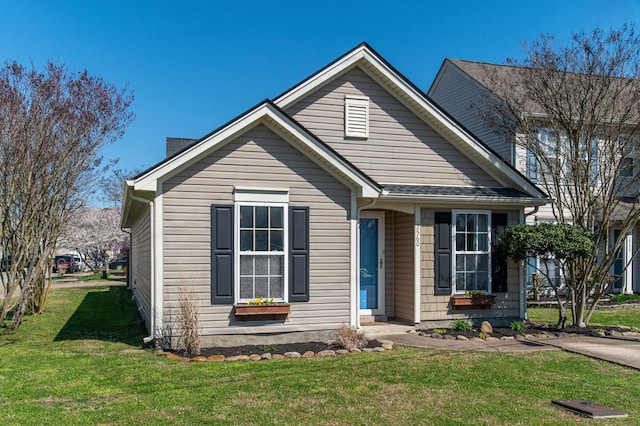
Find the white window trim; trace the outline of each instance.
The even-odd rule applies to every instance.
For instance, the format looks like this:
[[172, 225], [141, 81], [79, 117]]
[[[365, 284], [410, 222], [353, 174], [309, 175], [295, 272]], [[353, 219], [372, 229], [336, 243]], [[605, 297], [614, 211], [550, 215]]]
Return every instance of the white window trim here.
[[238, 202], [253, 203], [257, 202], [262, 203], [289, 203], [289, 188], [265, 188], [251, 187], [235, 186], [233, 192], [234, 198], [234, 202]]
[[[255, 206], [278, 207], [283, 208], [283, 251], [273, 252], [275, 254], [283, 254], [283, 298], [276, 298], [274, 301], [288, 303], [288, 274], [289, 252], [288, 242], [289, 242], [288, 203], [257, 202], [249, 201], [235, 201], [234, 217], [234, 283], [235, 303], [245, 303], [254, 299], [248, 299], [240, 298], [240, 258], [241, 254], [240, 247], [240, 208], [243, 206]], [[264, 252], [243, 251], [242, 254], [247, 255]]]
[[[344, 127], [346, 137], [363, 138], [369, 138], [369, 97], [345, 96], [345, 112], [344, 121], [345, 119]], [[364, 118], [364, 123], [356, 123], [361, 126], [364, 124], [364, 130], [355, 131], [353, 128], [352, 108], [364, 108], [365, 117]]]
[[488, 254], [488, 261], [487, 294], [492, 294], [492, 269], [491, 264], [492, 259], [491, 240], [492, 235], [491, 210], [452, 210], [451, 238], [452, 258], [452, 294], [464, 294], [466, 290], [457, 290], [457, 284], [456, 261], [457, 256], [456, 235], [457, 234], [456, 219], [458, 214], [486, 214], [488, 230], [487, 235], [488, 239], [487, 244], [487, 252], [482, 251], [474, 252], [466, 252], [472, 254]]
[[[536, 137], [541, 148], [549, 159], [556, 158], [559, 163], [564, 165], [562, 185], [569, 186], [570, 182], [566, 178], [570, 178], [568, 168], [568, 162], [564, 160], [571, 156], [566, 151], [566, 135], [558, 135], [559, 141], [555, 141], [551, 144], [548, 144], [548, 140], [554, 137], [552, 129], [548, 127], [540, 127], [535, 130]], [[602, 144], [602, 140], [599, 136], [588, 142], [589, 146], [580, 151], [587, 153], [587, 150], [593, 150], [594, 143], [596, 147], [596, 155], [592, 162], [591, 167], [596, 169], [593, 169], [588, 172], [593, 176], [593, 185], [598, 186], [600, 178], [600, 151]], [[531, 166], [535, 168], [536, 177], [534, 181], [541, 184], [548, 183], [545, 173], [543, 165], [534, 159], [534, 164]], [[528, 158], [525, 159], [527, 166], [526, 174], [529, 179]], [[559, 152], [552, 152], [555, 147], [559, 147]], [[542, 140], [543, 133], [547, 137], [547, 141]], [[586, 142], [580, 142], [580, 144], [586, 144]]]

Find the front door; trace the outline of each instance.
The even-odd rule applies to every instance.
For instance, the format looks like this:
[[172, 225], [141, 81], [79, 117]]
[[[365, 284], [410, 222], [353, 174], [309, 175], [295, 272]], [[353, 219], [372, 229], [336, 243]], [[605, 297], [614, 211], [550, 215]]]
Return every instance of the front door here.
[[359, 293], [360, 315], [384, 315], [384, 212], [362, 212], [360, 220], [360, 284]]
[[[625, 281], [624, 279], [625, 265], [625, 251], [626, 241], [624, 246], [616, 252], [615, 259], [612, 269], [612, 274], [616, 279], [612, 287], [612, 293], [622, 293], [624, 289], [624, 285]], [[613, 241], [617, 241], [620, 235], [621, 230], [613, 230]]]

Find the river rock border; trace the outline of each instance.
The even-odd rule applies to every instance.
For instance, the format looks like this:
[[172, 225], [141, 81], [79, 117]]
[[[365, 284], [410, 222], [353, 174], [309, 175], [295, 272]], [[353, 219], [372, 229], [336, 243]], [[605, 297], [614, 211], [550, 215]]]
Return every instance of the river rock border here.
[[[490, 323], [486, 322], [482, 323], [480, 330], [486, 337], [468, 337], [464, 335], [453, 335], [422, 331], [416, 331], [416, 333], [422, 336], [437, 339], [471, 341], [527, 340], [536, 340], [563, 337], [573, 337], [580, 336], [580, 333], [566, 332], [554, 330], [537, 330], [533, 333], [516, 334], [512, 336], [503, 336], [499, 337], [491, 336], [493, 330]], [[640, 337], [640, 332], [633, 331], [631, 327], [619, 325], [615, 327], [621, 331], [615, 330], [595, 331], [584, 334], [598, 337]]]
[[154, 355], [163, 356], [169, 359], [184, 363], [193, 362], [237, 362], [274, 360], [289, 359], [299, 359], [328, 358], [361, 353], [375, 353], [393, 350], [393, 342], [386, 340], [380, 340], [380, 346], [372, 348], [364, 348], [360, 349], [356, 348], [349, 349], [323, 350], [318, 352], [308, 351], [302, 354], [298, 352], [288, 352], [281, 354], [268, 352], [260, 354], [238, 355], [226, 357], [222, 355], [198, 356], [191, 358], [178, 355], [172, 352], [166, 352], [160, 349], [154, 351]]

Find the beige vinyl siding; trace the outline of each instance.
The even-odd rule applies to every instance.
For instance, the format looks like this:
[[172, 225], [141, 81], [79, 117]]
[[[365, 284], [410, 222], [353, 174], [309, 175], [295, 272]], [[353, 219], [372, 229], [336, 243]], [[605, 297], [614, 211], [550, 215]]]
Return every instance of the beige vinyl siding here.
[[[304, 126], [361, 170], [380, 183], [469, 186], [482, 186], [491, 187], [500, 186], [479, 167], [427, 125], [359, 68], [354, 68], [319, 89], [290, 107], [287, 112]], [[369, 137], [365, 139], [359, 138], [346, 138], [344, 130], [344, 100], [346, 95], [369, 97]]]
[[414, 216], [405, 213], [397, 212], [393, 212], [394, 228], [394, 243], [395, 249], [394, 264], [393, 295], [395, 318], [414, 323]]
[[[329, 330], [349, 321], [350, 249], [350, 229], [349, 224], [350, 190], [265, 126], [259, 125], [196, 163], [183, 170], [163, 183], [164, 280], [165, 322], [173, 321], [180, 286], [185, 286], [198, 303], [202, 335], [278, 333], [293, 331]], [[233, 204], [233, 186], [265, 188], [289, 188], [290, 206], [309, 206], [310, 213], [310, 301], [303, 303], [293, 303], [287, 322], [282, 323], [259, 322], [233, 323], [232, 305], [211, 305], [210, 205], [215, 204]]]
[[384, 263], [385, 267], [384, 272], [385, 294], [385, 314], [387, 318], [391, 318], [395, 316], [394, 303], [394, 287], [395, 265], [394, 261], [396, 253], [395, 252], [395, 234], [394, 211], [384, 211], [384, 233], [385, 237], [384, 246]]
[[500, 137], [495, 134], [479, 115], [479, 108], [483, 107], [490, 92], [485, 88], [477, 83], [465, 73], [452, 63], [445, 61], [443, 67], [429, 92], [429, 96], [443, 109], [477, 137], [508, 161], [513, 162], [512, 155], [512, 144], [504, 142]]
[[151, 320], [151, 249], [150, 209], [147, 207], [145, 211], [131, 229], [131, 260], [132, 268], [130, 268], [132, 288], [141, 315], [145, 322], [148, 331], [151, 332], [150, 328]]
[[[520, 268], [518, 263], [509, 260], [508, 265], [507, 278], [508, 284], [506, 293], [494, 293], [496, 301], [492, 308], [487, 310], [452, 311], [449, 305], [450, 295], [434, 295], [435, 268], [434, 257], [434, 250], [435, 242], [434, 235], [435, 209], [421, 208], [421, 263], [420, 267], [421, 321], [448, 321], [459, 318], [470, 319], [494, 319], [498, 322], [501, 318], [509, 321], [520, 317], [519, 304], [519, 284]], [[519, 211], [496, 211], [492, 213], [508, 213], [508, 225], [518, 224]], [[438, 209], [438, 211], [446, 211], [446, 209]]]

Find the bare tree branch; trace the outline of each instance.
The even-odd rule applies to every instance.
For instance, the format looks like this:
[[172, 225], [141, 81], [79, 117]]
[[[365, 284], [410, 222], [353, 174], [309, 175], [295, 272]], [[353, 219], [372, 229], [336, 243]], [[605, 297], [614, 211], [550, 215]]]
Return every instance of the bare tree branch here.
[[13, 312], [10, 328], [16, 329], [34, 301], [34, 294], [47, 294], [37, 289], [43, 286], [56, 241], [72, 214], [81, 208], [91, 188], [87, 183], [92, 182], [101, 169], [100, 149], [121, 136], [134, 116], [129, 110], [133, 97], [125, 90], [118, 90], [100, 78], [89, 76], [87, 72], [70, 73], [65, 66], [48, 62], [42, 72], [13, 62], [0, 67], [0, 245], [4, 254], [3, 260], [5, 273], [0, 274], [4, 297], [0, 314], [0, 324], [6, 320], [13, 297], [18, 296], [18, 302]]
[[[568, 45], [558, 45], [552, 36], [544, 36], [538, 41], [524, 45], [524, 60], [507, 60], [508, 66], [486, 66], [484, 84], [496, 96], [479, 109], [480, 114], [504, 140], [514, 141], [521, 155], [532, 155], [537, 166], [538, 182], [554, 200], [553, 213], [557, 222], [581, 225], [594, 233], [596, 248], [588, 259], [573, 262], [568, 266], [567, 283], [571, 293], [574, 324], [584, 327], [599, 298], [612, 282], [609, 272], [624, 244], [626, 235], [632, 231], [640, 219], [638, 192], [640, 188], [639, 146], [640, 135], [640, 39], [631, 25], [605, 33], [601, 28], [588, 33], [575, 33]], [[611, 237], [611, 228], [621, 230], [614, 241]]]

